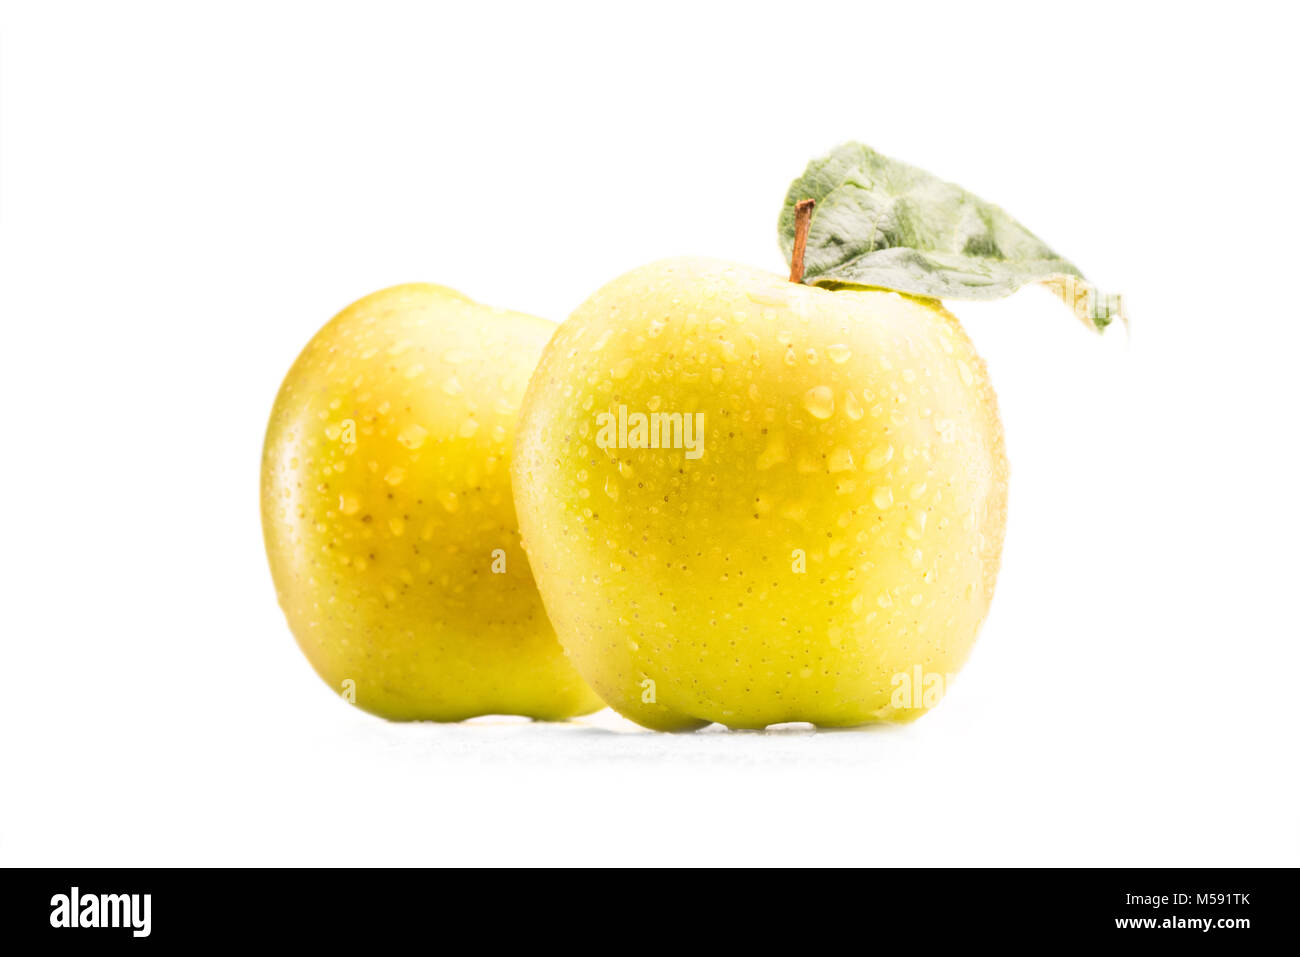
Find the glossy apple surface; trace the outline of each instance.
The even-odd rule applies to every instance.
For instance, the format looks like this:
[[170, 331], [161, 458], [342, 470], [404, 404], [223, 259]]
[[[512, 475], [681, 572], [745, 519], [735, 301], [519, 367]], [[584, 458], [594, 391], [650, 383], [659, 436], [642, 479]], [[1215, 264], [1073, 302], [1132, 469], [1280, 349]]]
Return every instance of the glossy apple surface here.
[[602, 704], [578, 677], [555, 638], [519, 542], [510, 484], [510, 457], [518, 407], [531, 371], [556, 325], [538, 318], [483, 306], [442, 286], [413, 284], [384, 289], [347, 307], [314, 337], [289, 371], [275, 402], [264, 446], [261, 490], [265, 544], [280, 605], [304, 654], [328, 685], [360, 708], [391, 719], [454, 720], [502, 712], [554, 720], [595, 710]]
[[[676, 259], [645, 266], [606, 285], [564, 322], [547, 347], [524, 400], [515, 451], [515, 495], [524, 541], [550, 617], [580, 674], [620, 713], [652, 729], [685, 730], [713, 721], [744, 729], [797, 720], [832, 727], [914, 719], [936, 703], [970, 652], [993, 593], [1005, 525], [1007, 466], [996, 402], [982, 363], [954, 317], [937, 303], [882, 291], [824, 291], [749, 268], [708, 260]], [[703, 414], [703, 442], [694, 455], [671, 417]], [[633, 424], [633, 414], [659, 415], [661, 447], [649, 449]]]

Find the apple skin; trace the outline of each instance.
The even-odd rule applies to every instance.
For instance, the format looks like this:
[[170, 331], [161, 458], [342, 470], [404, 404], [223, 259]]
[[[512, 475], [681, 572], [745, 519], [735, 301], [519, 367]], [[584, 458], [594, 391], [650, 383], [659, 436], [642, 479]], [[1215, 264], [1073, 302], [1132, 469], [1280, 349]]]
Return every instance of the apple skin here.
[[[515, 445], [514, 492], [525, 546], [556, 632], [583, 677], [615, 710], [650, 729], [690, 730], [714, 721], [739, 729], [796, 721], [831, 727], [915, 719], [935, 702], [922, 696], [960, 669], [990, 606], [1004, 533], [1008, 471], [996, 401], [983, 365], [954, 317], [935, 302], [884, 291], [825, 291], [746, 267], [708, 260], [675, 258], [637, 269], [602, 288], [564, 322], [545, 350], [524, 399]], [[600, 447], [598, 415], [623, 405], [631, 412], [705, 413], [703, 455], [693, 460], [681, 449]], [[918, 674], [924, 678], [909, 698], [898, 694]]]
[[393, 720], [452, 721], [494, 712], [558, 720], [603, 706], [569, 664], [547, 618], [519, 541], [510, 485], [511, 448], [518, 407], [534, 363], [557, 326], [543, 319], [483, 306], [445, 287], [411, 283], [375, 292], [344, 309], [313, 338], [290, 369], [274, 405], [264, 445], [261, 492], [264, 539], [279, 602], [304, 654], [327, 684], [365, 710]]

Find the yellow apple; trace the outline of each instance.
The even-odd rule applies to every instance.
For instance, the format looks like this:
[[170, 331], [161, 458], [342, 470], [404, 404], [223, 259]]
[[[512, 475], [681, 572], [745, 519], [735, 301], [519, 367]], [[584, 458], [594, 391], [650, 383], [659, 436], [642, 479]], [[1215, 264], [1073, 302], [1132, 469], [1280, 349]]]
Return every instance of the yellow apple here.
[[514, 490], [523, 537], [549, 616], [580, 674], [618, 712], [650, 728], [685, 731], [713, 721], [744, 729], [797, 720], [831, 727], [914, 719], [935, 703], [967, 657], [990, 604], [1004, 534], [1007, 468], [996, 402], [982, 363], [954, 317], [936, 302], [885, 291], [826, 291], [723, 262], [677, 258], [637, 269], [601, 289], [569, 318], [546, 347], [523, 402], [515, 449]]
[[490, 712], [556, 719], [597, 710], [602, 704], [578, 677], [554, 636], [520, 545], [510, 485], [511, 447], [518, 409], [529, 375], [556, 326], [542, 319], [480, 305], [445, 287], [413, 283], [376, 292], [343, 310], [314, 337], [289, 371], [274, 405], [264, 447], [261, 492], [265, 542], [279, 602], [303, 653], [330, 687], [365, 710], [390, 719], [457, 720]]

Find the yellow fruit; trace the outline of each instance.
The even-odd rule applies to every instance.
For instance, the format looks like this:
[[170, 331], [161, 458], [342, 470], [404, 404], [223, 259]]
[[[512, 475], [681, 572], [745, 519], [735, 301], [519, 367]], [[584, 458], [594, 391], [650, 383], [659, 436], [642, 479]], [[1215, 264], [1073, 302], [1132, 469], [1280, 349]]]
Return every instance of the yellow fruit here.
[[[935, 302], [882, 291], [825, 291], [758, 271], [709, 260], [677, 259], [649, 265], [612, 282], [578, 309], [548, 344], [523, 403], [515, 451], [515, 497], [526, 547], [552, 622], [581, 675], [620, 713], [650, 728], [682, 731], [713, 722], [750, 729], [793, 720], [835, 727], [915, 718], [934, 703], [967, 657], [991, 600], [1004, 532], [1007, 468], [995, 398], [981, 362], [954, 317]], [[703, 416], [702, 443], [688, 429]]]
[[542, 605], [519, 542], [510, 484], [510, 455], [519, 402], [537, 358], [556, 327], [545, 320], [479, 305], [451, 290], [426, 283], [385, 288], [347, 307], [314, 337], [288, 373], [275, 403], [265, 442], [262, 471], [262, 515], [266, 546], [279, 601], [301, 649], [327, 684], [365, 710], [392, 719], [456, 720], [487, 713], [511, 713], [555, 720], [601, 707], [564, 657]]

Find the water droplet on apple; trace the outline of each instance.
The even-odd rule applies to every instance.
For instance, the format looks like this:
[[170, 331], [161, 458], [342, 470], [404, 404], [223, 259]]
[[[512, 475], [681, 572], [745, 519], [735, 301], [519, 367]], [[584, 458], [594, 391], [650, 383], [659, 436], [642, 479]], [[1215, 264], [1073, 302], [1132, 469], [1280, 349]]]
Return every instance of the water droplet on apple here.
[[844, 410], [849, 419], [853, 421], [858, 421], [862, 418], [864, 413], [863, 409], [852, 390], [848, 390], [845, 395]]
[[830, 454], [827, 460], [827, 466], [829, 471], [833, 473], [852, 470], [855, 466], [851, 451], [847, 447], [839, 446], [834, 449]]
[[864, 467], [869, 471], [876, 471], [882, 468], [891, 461], [894, 455], [894, 449], [892, 445], [885, 443], [873, 448], [867, 455], [864, 462]]
[[834, 413], [835, 405], [833, 392], [829, 386], [821, 385], [809, 389], [804, 395], [804, 405], [808, 412], [818, 419], [827, 419]]
[[396, 438], [398, 442], [412, 451], [419, 449], [424, 443], [428, 435], [428, 431], [418, 424], [412, 423], [401, 430]]

